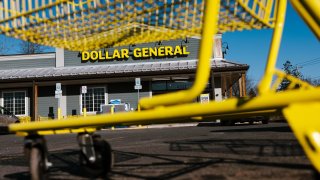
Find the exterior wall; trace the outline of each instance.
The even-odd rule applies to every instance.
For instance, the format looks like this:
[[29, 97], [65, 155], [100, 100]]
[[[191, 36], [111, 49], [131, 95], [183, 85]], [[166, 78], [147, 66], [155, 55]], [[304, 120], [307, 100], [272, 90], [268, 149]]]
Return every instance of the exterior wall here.
[[[189, 43], [185, 43], [182, 39], [178, 40], [168, 41], [162, 41], [162, 45], [159, 45], [162, 46], [179, 46], [182, 44], [183, 46], [187, 46], [187, 51], [191, 53], [186, 57], [160, 58], [141, 59], [135, 60], [130, 56], [128, 60], [120, 60], [122, 61], [112, 60], [100, 62], [93, 62], [87, 61], [89, 62], [83, 63], [81, 61], [81, 57], [79, 57], [79, 52], [65, 50], [64, 53], [64, 60], [65, 66], [76, 66], [95, 65], [110, 64], [129, 63], [150, 62], [150, 61], [155, 62], [163, 61], [184, 60], [188, 60], [197, 59], [198, 55], [199, 46], [200, 40], [198, 39], [188, 38]], [[149, 47], [154, 47], [159, 46], [154, 43], [147, 43], [143, 44], [139, 44], [134, 47], [130, 49], [138, 48]], [[111, 53], [115, 50], [113, 49], [117, 49], [128, 48], [130, 47], [125, 46], [125, 47], [121, 46], [123, 47], [111, 48], [106, 49]]]
[[71, 86], [66, 86], [66, 90], [67, 100], [66, 99], [67, 107], [67, 115], [72, 115], [72, 111], [75, 110], [77, 115], [79, 115], [81, 113], [80, 106], [80, 85], [73, 85]]
[[27, 109], [28, 113], [27, 116], [32, 116], [33, 106], [33, 92], [32, 88], [28, 88], [26, 89], [27, 91], [27, 100], [28, 98], [27, 103], [27, 107], [28, 111]]
[[[108, 89], [109, 101], [113, 99], [122, 99], [120, 100], [124, 103], [130, 103], [131, 107], [132, 108], [136, 109], [137, 108], [137, 104], [138, 98], [137, 90], [134, 89], [134, 82], [127, 82], [125, 83], [116, 83], [108, 84]], [[142, 82], [142, 88], [139, 93], [140, 97], [148, 97], [150, 96], [149, 87], [149, 82]]]
[[51, 58], [48, 58], [44, 59], [36, 59], [20, 60], [16, 60], [0, 61], [0, 70], [17, 69], [37, 68], [48, 67], [55, 67], [55, 59]]
[[41, 116], [48, 117], [49, 111], [49, 107], [53, 107], [53, 109], [54, 117], [57, 118], [57, 113], [58, 101], [59, 100], [55, 99], [55, 87], [53, 86], [46, 86], [42, 87], [39, 87], [38, 93], [38, 115]]
[[45, 53], [43, 54], [30, 54], [18, 55], [14, 55], [0, 56], [0, 70], [17, 69], [37, 68], [50, 67], [55, 67], [56, 62], [55, 61], [55, 53]]
[[55, 67], [63, 67], [64, 65], [64, 49], [58, 48], [54, 49], [56, 50], [56, 58]]

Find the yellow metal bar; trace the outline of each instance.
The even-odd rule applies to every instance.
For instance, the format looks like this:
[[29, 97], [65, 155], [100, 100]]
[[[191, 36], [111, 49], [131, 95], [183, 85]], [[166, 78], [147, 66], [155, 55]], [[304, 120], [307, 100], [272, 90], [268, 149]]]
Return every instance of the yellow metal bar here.
[[206, 86], [210, 75], [210, 60], [212, 57], [212, 51], [214, 42], [213, 40], [214, 36], [217, 31], [218, 20], [218, 16], [220, 4], [220, 0], [207, 0], [206, 2], [204, 19], [202, 37], [200, 47], [199, 59], [196, 74], [196, 78], [194, 83], [192, 87], [188, 90], [181, 91], [167, 94], [163, 95], [155, 96], [152, 98], [145, 98], [141, 99], [139, 103], [142, 109], [149, 109], [161, 105], [169, 105], [180, 104], [190, 102], [200, 95]]
[[278, 77], [282, 77], [282, 79], [285, 78], [289, 80], [290, 81], [292, 82], [290, 83], [297, 85], [298, 83], [301, 87], [306, 88], [313, 88], [313, 86], [309, 84], [309, 83], [297, 78], [297, 77], [287, 74], [285, 72], [275, 69], [274, 72], [274, 74], [278, 76]]
[[276, 91], [283, 80], [283, 77], [277, 77], [277, 78], [273, 84], [270, 90], [273, 92], [275, 92]]
[[320, 101], [320, 87], [305, 90], [307, 89], [300, 89], [275, 93], [269, 93], [250, 99], [249, 98], [239, 99], [232, 98], [221, 102], [211, 102], [204, 104], [195, 103], [191, 104], [178, 105], [170, 107], [162, 107], [150, 110], [147, 110], [139, 112], [134, 112], [116, 113], [112, 115], [99, 115], [95, 116], [74, 118], [70, 119], [53, 121], [33, 122], [25, 124], [9, 124], [9, 131], [13, 132], [24, 131], [32, 131], [56, 129], [89, 127], [122, 124], [124, 123], [131, 124], [140, 124], [158, 122], [162, 123], [171, 122], [175, 122], [177, 118], [195, 117], [198, 116], [221, 115], [222, 118], [224, 114], [267, 110], [283, 108], [295, 102], [305, 102]]
[[[36, 13], [42, 10], [44, 10], [53, 6], [58, 5], [62, 3], [64, 3], [68, 1], [69, 0], [57, 0], [57, 1], [52, 3], [48, 5], [46, 5], [33, 9], [31, 7], [28, 8], [32, 9], [27, 12], [23, 12], [18, 14], [14, 16], [8, 17], [0, 20], [0, 24], [20, 17], [25, 17], [32, 14], [32, 13]], [[29, 3], [29, 6], [32, 6], [32, 3]], [[8, 7], [10, 6], [6, 6]], [[8, 9], [10, 8], [6, 8]]]
[[290, 126], [299, 142], [303, 148], [307, 156], [315, 167], [319, 173], [320, 171], [320, 118], [319, 114], [320, 106], [320, 102], [314, 103], [299, 103], [293, 104], [283, 110], [283, 112]]
[[[96, 128], [81, 128], [79, 129], [66, 129], [52, 130], [38, 131], [37, 134], [40, 135], [46, 135], [63, 134], [75, 133], [88, 132], [95, 132], [96, 130]], [[21, 136], [26, 136], [30, 134], [27, 132], [19, 132], [17, 133], [16, 134], [16, 135]]]
[[295, 9], [307, 24], [311, 29], [319, 40], [320, 40], [320, 0], [291, 0], [291, 3]]
[[[271, 20], [263, 17], [260, 17], [259, 14], [256, 14], [256, 7], [257, 3], [256, 1], [252, 2], [254, 3], [251, 9], [248, 5], [249, 0], [248, 2], [247, 0], [247, 3], [244, 3], [244, 2], [240, 0], [241, 1], [235, 1], [241, 5], [241, 7], [245, 9], [245, 11], [250, 13], [252, 17], [253, 17], [260, 20], [265, 25], [271, 28], [273, 27], [268, 20]], [[272, 7], [267, 7], [270, 8]]]
[[278, 6], [276, 17], [275, 28], [274, 30], [271, 44], [269, 54], [265, 71], [265, 74], [260, 83], [258, 87], [259, 93], [262, 94], [267, 92], [270, 91], [270, 87], [272, 80], [274, 71], [280, 46], [282, 34], [284, 26], [285, 16], [286, 10], [287, 0], [281, 0], [277, 1], [277, 8]]

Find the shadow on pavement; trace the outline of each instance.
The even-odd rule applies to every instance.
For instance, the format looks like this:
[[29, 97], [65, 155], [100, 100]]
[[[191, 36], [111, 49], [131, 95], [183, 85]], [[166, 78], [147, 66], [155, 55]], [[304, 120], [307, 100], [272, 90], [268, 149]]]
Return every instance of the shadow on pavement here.
[[169, 144], [170, 151], [186, 151], [199, 152], [216, 153], [227, 154], [246, 155], [265, 156], [269, 157], [284, 156], [303, 156], [305, 155], [302, 148], [296, 140], [284, 140], [258, 139], [260, 140], [252, 139], [229, 139], [225, 140], [217, 139], [203, 139], [201, 140], [184, 140], [180, 141], [168, 142]]
[[[192, 161], [186, 162], [181, 160], [177, 160], [175, 156], [165, 155], [158, 155], [117, 151], [114, 151], [115, 159], [115, 164], [114, 170], [109, 174], [111, 179], [118, 176], [145, 179], [167, 179], [179, 176], [183, 174], [189, 173], [207, 166], [222, 161], [219, 159], [198, 159], [195, 157], [191, 157]], [[48, 179], [92, 179], [91, 175], [82, 173], [81, 168], [78, 162], [78, 150], [65, 150], [61, 151], [51, 152], [50, 157], [50, 161], [54, 164], [49, 170]], [[4, 164], [0, 163], [1, 166], [23, 166], [27, 167], [28, 163], [23, 156], [15, 156], [8, 160], [9, 164]], [[21, 180], [30, 179], [29, 172], [20, 172], [16, 173], [8, 174], [2, 176], [7, 179], [16, 179]], [[205, 179], [225, 179], [214, 175], [209, 176], [207, 175]], [[139, 173], [142, 171], [146, 172], [149, 171], [157, 176], [150, 176], [150, 173], [143, 177], [143, 173]], [[145, 162], [142, 160], [145, 158], [151, 158], [151, 161]], [[131, 164], [126, 162], [136, 160], [138, 163]], [[164, 171], [161, 170], [157, 172], [159, 168], [164, 168]]]
[[[136, 153], [126, 152], [120, 151], [116, 151], [116, 156], [128, 155], [128, 154], [139, 157], [139, 162], [128, 162], [124, 164], [119, 163], [115, 166], [110, 178], [116, 178], [120, 176], [122, 178], [128, 178], [151, 179], [169, 179], [181, 176], [199, 170], [208, 166], [216, 166], [223, 163], [246, 165], [251, 165], [259, 168], [263, 167], [264, 168], [270, 167], [287, 168], [297, 170], [313, 170], [311, 165], [288, 163], [264, 162], [252, 160], [248, 160], [242, 159], [240, 155], [239, 158], [224, 158], [204, 157], [198, 156], [178, 155], [158, 154]], [[221, 175], [213, 175], [205, 175], [201, 176], [201, 179], [228, 179]], [[153, 159], [153, 161], [148, 161], [141, 163], [142, 159]], [[155, 163], [156, 160], [160, 160], [160, 162]]]
[[[222, 164], [233, 165], [249, 165], [253, 168], [285, 168], [295, 170], [312, 170], [312, 166], [304, 163], [278, 161], [277, 159], [293, 156], [298, 157], [304, 156], [304, 152], [296, 140], [288, 139], [208, 139], [203, 139], [199, 140], [191, 139], [189, 140], [184, 140], [164, 142], [168, 148], [164, 153], [150, 153], [140, 152], [114, 151], [115, 159], [115, 165], [108, 178], [113, 179], [128, 179], [132, 178], [145, 179], [169, 179], [183, 176], [208, 167], [215, 168]], [[53, 167], [49, 169], [49, 179], [90, 179], [90, 174], [84, 174], [80, 167], [78, 158], [79, 150], [75, 149], [68, 149], [66, 150], [56, 151], [50, 152], [50, 160], [53, 164]], [[27, 167], [28, 163], [22, 154], [8, 157], [0, 156], [0, 166], [22, 166]], [[30, 179], [29, 172], [22, 172], [14, 173], [3, 175], [7, 179]], [[223, 180], [228, 178], [222, 175], [194, 173], [201, 179], [214, 179]], [[285, 128], [281, 128], [278, 130], [285, 130]]]
[[[218, 158], [203, 158], [191, 156], [186, 156], [159, 154], [136, 153], [119, 151], [115, 151], [116, 158], [123, 156], [134, 156], [139, 159], [135, 160], [137, 161], [123, 163], [119, 162], [115, 165], [114, 169], [111, 175], [111, 178], [116, 178], [120, 176], [122, 178], [128, 178], [151, 179], [169, 179], [173, 178], [189, 173], [191, 173], [202, 168], [204, 168], [210, 165], [222, 162], [222, 160]], [[201, 179], [226, 179], [222, 176], [206, 175]], [[133, 159], [129, 159], [128, 162]]]
[[[240, 164], [267, 167], [275, 167], [295, 169], [297, 170], [302, 169], [307, 170], [312, 169], [311, 165], [292, 163], [282, 163], [258, 161], [244, 159], [241, 155], [257, 153], [256, 155], [269, 156], [304, 156], [300, 147], [295, 141], [289, 140], [217, 140], [187, 141], [177, 141], [169, 143], [170, 152], [182, 152], [177, 154], [170, 154], [172, 153], [162, 154], [139, 153], [120, 151], [114, 151], [115, 157], [115, 166], [110, 174], [109, 178], [114, 179], [132, 178], [147, 179], [168, 179], [178, 177], [199, 170], [208, 166], [217, 165], [223, 163]], [[61, 151], [51, 152], [50, 159], [54, 166], [49, 169], [49, 179], [90, 179], [90, 175], [82, 173], [81, 168], [78, 162], [78, 150], [65, 150]], [[202, 151], [215, 153], [220, 152], [238, 154], [237, 158], [232, 158], [225, 155], [219, 156], [219, 158], [213, 157], [209, 154], [204, 154], [208, 156], [184, 155], [182, 151]], [[28, 164], [22, 156], [15, 156], [5, 162], [1, 161], [0, 165], [3, 166], [9, 165], [14, 166], [27, 166]], [[8, 179], [30, 179], [28, 172], [20, 172], [3, 176]], [[219, 175], [206, 175], [201, 176], [201, 179], [226, 179], [226, 177]], [[245, 151], [241, 148], [257, 149], [259, 151]], [[265, 151], [262, 149], [268, 149], [271, 151]]]
[[240, 129], [236, 128], [236, 126], [240, 126], [241, 125], [236, 125], [235, 128], [219, 130], [214, 130], [210, 132], [292, 132], [292, 131], [289, 126], [277, 127], [252, 127], [252, 125], [248, 126], [248, 128], [243, 128], [243, 127]]
[[[84, 174], [79, 164], [79, 150], [73, 150], [67, 149], [69, 150], [50, 152], [49, 157], [49, 161], [53, 163], [53, 167], [49, 168], [49, 179], [78, 179], [78, 177], [81, 177], [87, 179], [87, 178], [91, 178], [89, 174]], [[16, 156], [9, 158], [8, 158], [6, 162], [1, 161], [0, 166], [23, 166], [28, 167], [28, 163], [25, 157], [21, 155], [20, 156]], [[10, 179], [30, 179], [30, 177], [29, 172], [21, 172], [17, 173], [9, 174], [4, 175], [5, 178]]]

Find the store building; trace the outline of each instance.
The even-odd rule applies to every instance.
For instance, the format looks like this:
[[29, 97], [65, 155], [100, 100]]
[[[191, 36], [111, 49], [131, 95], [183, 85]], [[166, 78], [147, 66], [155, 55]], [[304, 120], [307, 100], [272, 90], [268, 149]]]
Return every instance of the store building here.
[[[192, 85], [196, 68], [200, 40], [196, 38], [186, 38], [188, 39], [141, 44], [133, 44], [127, 47], [107, 48], [100, 51], [82, 52], [76, 52], [59, 49], [54, 53], [0, 56], [0, 104], [18, 116], [31, 116], [33, 120], [42, 117], [57, 117], [58, 102], [63, 116], [74, 115], [81, 115], [85, 103], [88, 112], [94, 114], [100, 110], [100, 104], [107, 104], [112, 100], [119, 99], [123, 103], [129, 103], [132, 109], [137, 109], [138, 93], [135, 87], [135, 78], [141, 78], [142, 88], [139, 92], [139, 97], [151, 97], [155, 95], [188, 88]], [[232, 96], [232, 85], [238, 83], [240, 90], [240, 96], [245, 96], [245, 75], [249, 65], [231, 62], [224, 59], [221, 46], [221, 35], [217, 35], [215, 39], [214, 56], [211, 60], [211, 76], [204, 94], [209, 94], [210, 99], [220, 100]], [[55, 97], [56, 83], [61, 83], [62, 94], [59, 101]], [[81, 92], [81, 86], [87, 86], [85, 97]]]

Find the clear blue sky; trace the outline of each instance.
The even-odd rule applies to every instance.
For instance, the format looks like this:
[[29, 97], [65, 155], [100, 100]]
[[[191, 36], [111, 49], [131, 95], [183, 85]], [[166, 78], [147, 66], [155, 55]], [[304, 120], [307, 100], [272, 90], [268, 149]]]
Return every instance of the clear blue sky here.
[[[229, 60], [250, 65], [250, 68], [248, 73], [249, 77], [255, 80], [255, 82], [260, 79], [263, 74], [272, 35], [272, 30], [266, 30], [258, 31], [248, 31], [227, 33], [223, 34], [223, 42], [227, 42], [230, 50], [227, 52], [226, 59]], [[288, 4], [285, 27], [278, 59], [277, 66], [280, 70], [286, 60], [290, 60], [294, 65], [311, 59], [320, 58], [320, 46], [319, 42], [312, 32], [298, 15], [290, 4]], [[320, 59], [319, 59], [317, 64], [303, 66], [300, 70], [305, 77], [316, 77], [320, 78]]]
[[[259, 31], [256, 30], [252, 31], [248, 31], [228, 33], [223, 35], [223, 41], [228, 43], [230, 49], [225, 56], [227, 60], [248, 64], [250, 67], [248, 74], [250, 78], [257, 82], [263, 74], [269, 48], [271, 40], [272, 30], [265, 30]], [[294, 10], [290, 4], [288, 4], [286, 20], [282, 42], [278, 60], [277, 67], [281, 68], [283, 63], [287, 60], [290, 60], [294, 65], [311, 59], [320, 58], [320, 43], [304, 23]], [[317, 64], [315, 64], [304, 66], [300, 69], [305, 77], [315, 77], [320, 78], [320, 59]], [[20, 41], [12, 38], [7, 38], [3, 36], [0, 36], [0, 42], [5, 42], [5, 44], [9, 49], [8, 53], [16, 54]], [[54, 51], [50, 47], [47, 51]]]

